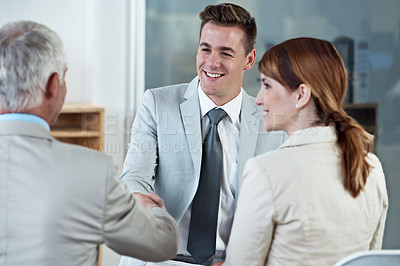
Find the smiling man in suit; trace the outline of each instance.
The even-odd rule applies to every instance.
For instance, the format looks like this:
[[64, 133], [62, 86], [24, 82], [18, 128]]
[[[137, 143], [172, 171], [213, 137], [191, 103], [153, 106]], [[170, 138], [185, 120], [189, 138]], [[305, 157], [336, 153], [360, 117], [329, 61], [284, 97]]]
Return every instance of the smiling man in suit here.
[[99, 245], [105, 243], [112, 249], [119, 253], [153, 261], [160, 261], [175, 257], [178, 244], [176, 222], [163, 208], [163, 201], [154, 194], [146, 195], [136, 194], [132, 196], [120, 179], [112, 177], [113, 162], [110, 156], [79, 146], [59, 142], [50, 135], [50, 124], [55, 122], [63, 104], [66, 93], [65, 75], [67, 62], [62, 42], [56, 33], [44, 25], [29, 21], [20, 21], [7, 24], [0, 28], [0, 265], [26, 265], [43, 266], [66, 265], [70, 266], [97, 265]]
[[[208, 5], [200, 15], [201, 20], [200, 39], [197, 54], [197, 76], [190, 83], [147, 90], [133, 124], [131, 141], [123, 169], [122, 179], [127, 185], [131, 192], [149, 193], [154, 191], [164, 200], [167, 211], [177, 220], [180, 236], [180, 243], [176, 261], [202, 265], [208, 265], [225, 257], [225, 248], [228, 242], [240, 183], [240, 176], [247, 159], [266, 151], [276, 149], [284, 140], [283, 133], [268, 134], [263, 129], [262, 110], [255, 105], [254, 98], [249, 96], [242, 88], [243, 74], [254, 66], [256, 58], [255, 46], [256, 36], [256, 21], [246, 9], [234, 4]], [[119, 265], [141, 265], [141, 263], [124, 257]], [[168, 261], [166, 265], [174, 265], [175, 261]]]

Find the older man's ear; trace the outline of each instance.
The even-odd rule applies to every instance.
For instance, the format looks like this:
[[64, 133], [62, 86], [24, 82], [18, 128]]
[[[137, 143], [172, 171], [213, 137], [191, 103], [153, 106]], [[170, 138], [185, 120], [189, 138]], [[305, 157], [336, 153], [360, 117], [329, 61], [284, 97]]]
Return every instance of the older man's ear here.
[[45, 98], [48, 99], [54, 98], [57, 94], [57, 92], [59, 85], [59, 81], [58, 74], [57, 72], [53, 72], [49, 78], [47, 85], [46, 84]]

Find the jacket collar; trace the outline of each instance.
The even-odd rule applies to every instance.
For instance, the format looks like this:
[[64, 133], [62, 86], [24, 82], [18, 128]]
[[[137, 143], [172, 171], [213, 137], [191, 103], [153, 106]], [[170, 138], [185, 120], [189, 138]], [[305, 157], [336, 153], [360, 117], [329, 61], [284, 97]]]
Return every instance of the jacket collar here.
[[184, 97], [186, 100], [190, 98], [196, 94], [197, 94], [197, 89], [199, 81], [199, 79], [197, 75], [189, 84], [186, 91], [184, 95]]
[[[196, 76], [189, 84], [184, 95], [185, 101], [180, 104], [181, 115], [185, 129], [187, 139], [190, 147], [195, 147], [198, 149], [190, 149], [195, 169], [195, 176], [199, 176], [201, 157], [201, 136], [200, 113], [199, 99], [197, 91], [199, 80]], [[262, 109], [255, 106], [254, 102], [254, 98], [251, 97], [242, 89], [242, 104], [240, 114], [241, 123], [240, 130], [240, 142], [239, 163], [238, 174], [241, 173], [247, 158], [253, 157], [256, 147], [259, 134], [264, 130], [262, 126]]]
[[14, 121], [8, 120], [10, 121], [4, 121], [0, 122], [0, 135], [17, 135], [41, 138], [50, 139], [48, 140], [54, 139], [50, 134], [50, 132], [44, 127], [42, 125], [29, 122], [25, 121]]
[[300, 146], [305, 145], [322, 143], [333, 142], [337, 142], [337, 136], [336, 131], [333, 127], [329, 126], [324, 126], [322, 127], [313, 127], [302, 130], [295, 131], [292, 135], [288, 137], [286, 141], [278, 148], [281, 149], [288, 147]]

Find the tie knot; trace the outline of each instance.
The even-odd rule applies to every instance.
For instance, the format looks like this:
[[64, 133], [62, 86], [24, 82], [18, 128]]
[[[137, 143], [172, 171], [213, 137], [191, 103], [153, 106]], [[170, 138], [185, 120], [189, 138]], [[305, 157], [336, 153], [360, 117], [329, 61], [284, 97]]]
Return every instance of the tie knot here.
[[215, 108], [211, 110], [207, 113], [207, 115], [209, 118], [211, 123], [217, 125], [227, 114], [224, 110], [220, 108], [218, 109]]

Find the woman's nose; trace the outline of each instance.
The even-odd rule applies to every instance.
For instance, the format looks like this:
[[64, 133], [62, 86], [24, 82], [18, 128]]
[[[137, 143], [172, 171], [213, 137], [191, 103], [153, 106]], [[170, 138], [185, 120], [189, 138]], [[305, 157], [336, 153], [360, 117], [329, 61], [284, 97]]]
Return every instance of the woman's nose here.
[[260, 88], [259, 92], [258, 92], [255, 100], [255, 104], [258, 105], [263, 105], [263, 101], [262, 88]]

